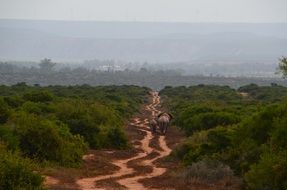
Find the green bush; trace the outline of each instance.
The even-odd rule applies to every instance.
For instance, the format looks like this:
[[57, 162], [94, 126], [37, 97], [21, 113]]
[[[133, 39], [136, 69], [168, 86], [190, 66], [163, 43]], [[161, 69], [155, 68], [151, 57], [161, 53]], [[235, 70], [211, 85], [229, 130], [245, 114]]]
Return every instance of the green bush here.
[[39, 102], [38, 103], [29, 101], [27, 101], [22, 105], [21, 109], [26, 112], [29, 113], [31, 113], [39, 115], [43, 115], [51, 113], [55, 112], [54, 111], [53, 107], [51, 105]]
[[220, 126], [215, 128], [207, 130], [203, 130], [198, 132], [196, 132], [191, 136], [183, 143], [174, 150], [172, 155], [177, 158], [181, 159], [186, 165], [190, 165], [195, 162], [202, 160], [204, 158], [211, 158], [213, 157], [218, 159], [218, 157], [217, 152], [226, 150], [231, 144], [233, 130], [231, 126], [229, 127], [224, 127]]
[[66, 122], [69, 127], [72, 134], [78, 134], [84, 137], [85, 141], [88, 142], [90, 147], [92, 148], [96, 148], [100, 147], [100, 142], [99, 136], [100, 130], [98, 126], [93, 123], [92, 119], [88, 116], [83, 115], [76, 118], [72, 118], [67, 121]]
[[19, 140], [17, 136], [16, 137], [12, 128], [6, 125], [0, 125], [0, 142], [5, 143], [5, 144], [9, 150], [13, 150], [14, 151], [18, 149], [19, 147]]
[[203, 183], [205, 184], [209, 184], [217, 182], [224, 179], [224, 178], [228, 178], [233, 177], [233, 172], [230, 168], [230, 167], [218, 161], [205, 159], [201, 161], [193, 163], [192, 165], [187, 167], [183, 173], [186, 184], [192, 184], [194, 179], [195, 180], [199, 180]]
[[[262, 152], [261, 148], [253, 139], [240, 137], [242, 138], [240, 139], [245, 139], [238, 143], [232, 142], [232, 145], [225, 150], [218, 150], [220, 159], [222, 160], [232, 168], [235, 173], [236, 174], [241, 176], [249, 170], [251, 165], [257, 162], [260, 158], [260, 156]], [[237, 135], [236, 133], [233, 135]]]
[[252, 165], [250, 170], [245, 174], [244, 178], [246, 182], [248, 189], [253, 190], [282, 190], [287, 189], [287, 152], [285, 149], [284, 151], [269, 153], [264, 153], [261, 157], [260, 161], [256, 164]]
[[24, 103], [24, 100], [19, 96], [6, 96], [8, 97], [4, 97], [4, 101], [11, 107], [16, 108], [20, 106]]
[[82, 138], [78, 136], [73, 136], [69, 131], [67, 127], [59, 122], [58, 123], [44, 119], [35, 115], [22, 113], [15, 115], [10, 124], [16, 125], [16, 135], [18, 136], [20, 143], [20, 148], [24, 155], [28, 156], [28, 157], [37, 159], [41, 161], [47, 160], [57, 162], [63, 165], [70, 166], [74, 166], [78, 165], [81, 161], [82, 156], [86, 150], [86, 146]]
[[36, 169], [35, 164], [33, 164], [30, 160], [22, 158], [16, 153], [12, 153], [6, 150], [3, 146], [4, 145], [0, 145], [0, 189], [3, 190], [17, 190], [30, 189], [39, 190], [44, 189], [43, 186], [43, 179], [41, 175], [32, 170]]
[[36, 91], [27, 93], [23, 95], [23, 99], [34, 102], [48, 102], [53, 100], [53, 98], [54, 98], [52, 93], [48, 91], [40, 90], [42, 91]]
[[107, 132], [106, 137], [107, 147], [116, 148], [126, 148], [128, 140], [123, 130], [119, 127], [111, 127], [113, 128], [109, 128], [109, 130]]
[[36, 103], [28, 101], [26, 102], [22, 105], [23, 112], [24, 111], [28, 113], [33, 113], [39, 115], [41, 114], [42, 110], [40, 106]]
[[0, 97], [0, 124], [2, 124], [6, 122], [10, 114], [10, 110], [8, 105], [7, 104], [3, 99], [3, 98]]
[[188, 135], [191, 135], [194, 131], [210, 129], [220, 125], [223, 126], [225, 126], [237, 123], [240, 121], [239, 117], [234, 114], [230, 113], [222, 112], [211, 112], [207, 113], [203, 113], [197, 114], [187, 120], [186, 124], [184, 127], [185, 130]]
[[[72, 134], [79, 134], [84, 137], [84, 138], [89, 144], [90, 148], [99, 148], [113, 146], [111, 147], [115, 148], [117, 144], [119, 149], [124, 142], [120, 143], [116, 142], [110, 142], [109, 143], [110, 139], [104, 138], [104, 130], [109, 131], [115, 127], [119, 127], [123, 124], [123, 120], [118, 115], [116, 112], [104, 105], [82, 101], [78, 101], [72, 100], [74, 101], [67, 101], [56, 105], [56, 110], [58, 118], [68, 126]], [[128, 140], [119, 136], [120, 139], [127, 141]], [[104, 125], [106, 127], [100, 127]], [[106, 143], [101, 141], [107, 141]], [[121, 133], [118, 134], [121, 135]]]

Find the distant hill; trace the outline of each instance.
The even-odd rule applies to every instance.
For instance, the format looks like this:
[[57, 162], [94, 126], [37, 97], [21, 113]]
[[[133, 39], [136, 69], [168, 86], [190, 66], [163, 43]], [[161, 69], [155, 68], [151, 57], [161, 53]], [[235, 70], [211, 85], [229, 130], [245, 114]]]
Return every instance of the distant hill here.
[[22, 20], [0, 20], [0, 59], [27, 60], [37, 60], [47, 57], [60, 61], [80, 61], [90, 59], [113, 59], [127, 61], [171, 62], [180, 61], [184, 61], [194, 63], [211, 63], [215, 62], [226, 63], [238, 63], [242, 62], [263, 63], [275, 63], [279, 57], [286, 55], [287, 49], [287, 23], [275, 24], [199, 24], [177, 23], [159, 23], [137, 22], [103, 22], [81, 21], [74, 22], [70, 21], [44, 21]]

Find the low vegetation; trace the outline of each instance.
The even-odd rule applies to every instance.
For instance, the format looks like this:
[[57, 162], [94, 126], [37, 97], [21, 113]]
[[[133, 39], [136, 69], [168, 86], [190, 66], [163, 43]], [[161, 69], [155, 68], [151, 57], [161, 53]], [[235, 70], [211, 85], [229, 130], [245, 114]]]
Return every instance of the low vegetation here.
[[36, 172], [33, 170], [37, 169], [37, 165], [27, 158], [23, 158], [20, 154], [19, 152], [13, 152], [7, 149], [7, 148], [2, 142], [0, 145], [0, 189], [11, 190], [34, 189], [40, 190], [43, 189], [43, 184], [42, 186], [43, 179], [41, 175], [40, 175]]
[[20, 83], [12, 86], [0, 86], [0, 143], [1, 147], [0, 162], [0, 187], [6, 189], [41, 189], [43, 178], [36, 172], [38, 165], [45, 166], [45, 163], [54, 164], [67, 167], [76, 167], [80, 165], [84, 154], [88, 148], [98, 149], [105, 148], [124, 149], [128, 147], [128, 143], [127, 138], [123, 130], [123, 126], [126, 120], [136, 112], [144, 101], [148, 93], [148, 89], [134, 86], [120, 86], [92, 87], [87, 85], [63, 87], [64, 86], [51, 86], [47, 87], [33, 86], [28, 86], [24, 83]]
[[[252, 84], [240, 88], [236, 90], [223, 86], [209, 86], [201, 85], [189, 87], [167, 87], [160, 92], [165, 100], [164, 103], [172, 111], [176, 118], [174, 124], [186, 132], [187, 140], [175, 149], [172, 154], [174, 159], [179, 159], [186, 168], [184, 179], [189, 183], [194, 179], [202, 179], [201, 182], [206, 183], [207, 179], [211, 184], [227, 176], [235, 176], [242, 179], [242, 183], [246, 189], [286, 189], [287, 167], [287, 154], [286, 150], [287, 144], [287, 111], [287, 103], [286, 99], [287, 93], [287, 88], [274, 84], [262, 87]], [[217, 163], [215, 167], [208, 167], [213, 163]]]
[[[21, 62], [14, 61], [4, 62], [0, 60], [0, 84], [11, 85], [20, 82], [25, 82], [30, 85], [39, 84], [42, 86], [55, 85], [61, 85], [65, 86], [78, 84], [79, 85], [88, 84], [94, 86], [105, 85], [132, 85], [145, 86], [154, 89], [161, 89], [168, 85], [174, 86], [187, 85], [209, 84], [220, 85], [227, 85], [236, 88], [240, 86], [252, 83], [263, 85], [267, 85], [273, 83], [284, 84], [284, 80], [272, 76], [271, 78], [265, 76], [270, 76], [270, 71], [274, 69], [274, 65], [259, 63], [254, 64], [250, 63], [238, 64], [214, 64], [165, 63], [161, 64], [145, 63], [118, 63], [111, 60], [95, 60], [87, 61], [82, 64], [73, 64], [55, 63], [49, 59], [44, 59], [39, 62], [29, 62], [25, 61]], [[265, 73], [268, 69], [269, 71]]]

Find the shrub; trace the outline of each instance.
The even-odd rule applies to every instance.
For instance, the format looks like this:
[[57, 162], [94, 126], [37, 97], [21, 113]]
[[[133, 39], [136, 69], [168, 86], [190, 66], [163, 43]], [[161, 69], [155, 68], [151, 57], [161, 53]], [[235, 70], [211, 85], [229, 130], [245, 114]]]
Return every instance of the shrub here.
[[40, 115], [42, 111], [39, 105], [38, 104], [33, 102], [28, 101], [26, 102], [22, 105], [23, 112], [24, 111], [28, 113], [32, 113]]
[[250, 166], [258, 161], [262, 152], [261, 147], [252, 139], [248, 138], [244, 138], [241, 143], [232, 143], [232, 145], [225, 150], [227, 151], [222, 151], [220, 155], [221, 160], [222, 160], [232, 168], [236, 175], [240, 175], [241, 176], [250, 169]]
[[107, 147], [114, 148], [125, 148], [127, 147], [127, 143], [128, 141], [126, 136], [123, 130], [119, 127], [111, 127], [113, 128], [109, 128], [107, 132], [107, 137], [106, 141], [107, 143]]
[[7, 148], [14, 151], [19, 148], [19, 139], [15, 136], [14, 132], [11, 127], [10, 127], [6, 125], [2, 125], [2, 127], [0, 124], [0, 142], [6, 143], [4, 144], [8, 147]]
[[72, 118], [66, 121], [66, 122], [69, 127], [72, 134], [78, 134], [84, 137], [85, 141], [88, 142], [89, 146], [92, 148], [96, 148], [100, 146], [99, 138], [99, 134], [100, 130], [98, 126], [94, 124], [90, 117], [89, 116], [81, 115], [83, 116], [78, 116], [78, 118]]
[[185, 127], [186, 132], [190, 135], [191, 134], [195, 131], [200, 130], [204, 130], [208, 129], [213, 128], [219, 125], [225, 126], [237, 123], [240, 121], [239, 117], [234, 114], [230, 113], [222, 112], [212, 112], [210, 113], [204, 113], [198, 114], [189, 119], [189, 124], [186, 126]]
[[3, 98], [0, 97], [0, 124], [2, 124], [6, 122], [10, 114], [10, 110], [8, 105], [7, 104], [3, 99]]
[[275, 150], [282, 148], [287, 148], [287, 117], [283, 118], [278, 118], [274, 119], [274, 127], [272, 132], [271, 133], [271, 141], [272, 145]]
[[218, 161], [212, 160], [203, 160], [198, 162], [194, 163], [190, 166], [188, 166], [183, 174], [186, 183], [188, 184], [192, 184], [194, 179], [198, 180], [198, 178], [201, 182], [211, 184], [209, 183], [214, 183], [227, 177], [232, 177], [233, 173], [229, 166], [225, 165], [222, 163]]
[[22, 105], [24, 101], [20, 96], [6, 96], [8, 97], [4, 97], [4, 101], [11, 107], [16, 108]]
[[232, 134], [231, 130], [228, 129], [224, 127], [216, 127], [215, 129], [209, 130], [207, 135], [208, 141], [210, 145], [215, 151], [219, 151], [224, 149], [231, 145]]
[[182, 143], [176, 146], [174, 150], [172, 151], [171, 156], [176, 159], [181, 160], [183, 160], [184, 156], [187, 155], [191, 148], [192, 148], [190, 144], [186, 142], [185, 142], [183, 143]]
[[276, 190], [282, 190], [287, 188], [287, 152], [285, 149], [284, 151], [268, 153], [264, 153], [261, 157], [260, 161], [256, 164], [252, 165], [250, 171], [247, 172], [244, 177], [247, 185], [248, 189], [253, 190], [261, 189], [262, 190], [271, 190], [269, 189]]
[[57, 162], [62, 165], [71, 166], [75, 166], [79, 164], [86, 148], [86, 146], [82, 138], [78, 136], [74, 136], [71, 134], [66, 126], [59, 122], [58, 123], [44, 119], [35, 115], [29, 114], [21, 113], [14, 116], [12, 123], [16, 126], [16, 134], [19, 138], [20, 144], [20, 148], [23, 154], [31, 158], [35, 158], [41, 161], [47, 160]]
[[[72, 101], [67, 101], [56, 105], [56, 110], [58, 118], [63, 122], [69, 127], [72, 134], [81, 134], [88, 143], [91, 148], [99, 148], [111, 146], [114, 148], [118, 146], [121, 147], [125, 140], [124, 139], [121, 132], [116, 129], [112, 129], [120, 127], [123, 123], [122, 119], [118, 116], [116, 112], [104, 105], [97, 103], [93, 103], [82, 101], [78, 101], [74, 100]], [[121, 135], [117, 139], [112, 134]], [[114, 140], [116, 142], [110, 142]], [[115, 130], [115, 132], [111, 131]]]
[[52, 113], [54, 111], [53, 109], [50, 105], [43, 103], [38, 103], [27, 101], [22, 105], [21, 109], [26, 112], [29, 113], [31, 113], [39, 115], [48, 113]]
[[51, 92], [42, 90], [40, 91], [38, 91], [27, 93], [23, 95], [23, 99], [34, 102], [48, 102], [53, 100], [53, 94]]
[[220, 126], [215, 128], [198, 132], [196, 132], [190, 137], [186, 140], [186, 142], [181, 145], [173, 151], [173, 155], [177, 157], [181, 158], [186, 165], [190, 165], [195, 162], [200, 161], [201, 159], [213, 157], [218, 156], [217, 153], [219, 151], [223, 151], [228, 148], [231, 144], [232, 134], [232, 126], [228, 127], [224, 127]]
[[18, 153], [12, 153], [6, 150], [3, 146], [4, 145], [0, 145], [0, 189], [3, 190], [14, 190], [33, 189], [38, 190], [43, 189], [43, 179], [41, 175], [33, 171], [35, 168], [35, 164], [34, 164], [28, 159], [21, 158]]

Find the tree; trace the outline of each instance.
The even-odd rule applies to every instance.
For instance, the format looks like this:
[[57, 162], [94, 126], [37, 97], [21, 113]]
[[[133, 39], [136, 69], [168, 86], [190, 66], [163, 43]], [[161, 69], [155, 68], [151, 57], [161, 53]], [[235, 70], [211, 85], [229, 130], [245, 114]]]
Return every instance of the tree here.
[[287, 78], [287, 57], [284, 57], [284, 56], [278, 60], [280, 61], [279, 64], [278, 69], [279, 71], [278, 72], [283, 74], [283, 77], [286, 78]]
[[46, 72], [50, 72], [54, 69], [53, 68], [56, 64], [57, 63], [53, 63], [51, 59], [48, 59], [46, 58], [42, 60], [41, 61], [39, 65], [41, 71]]

